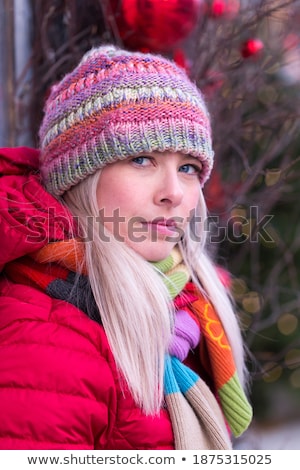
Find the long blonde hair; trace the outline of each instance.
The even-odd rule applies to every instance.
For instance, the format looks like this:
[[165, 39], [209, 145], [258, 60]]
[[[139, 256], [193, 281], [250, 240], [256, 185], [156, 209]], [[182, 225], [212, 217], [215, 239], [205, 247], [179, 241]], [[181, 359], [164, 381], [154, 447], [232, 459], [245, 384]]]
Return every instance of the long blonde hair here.
[[[166, 287], [151, 265], [124, 243], [117, 240], [110, 233], [109, 244], [101, 235], [105, 229], [100, 223], [96, 192], [100, 170], [73, 187], [62, 197], [72, 214], [78, 218], [79, 226], [82, 234], [89, 234], [89, 240], [85, 242], [85, 262], [94, 298], [100, 313], [102, 322], [120, 374], [120, 379], [124, 379], [136, 403], [147, 414], [153, 415], [159, 412], [163, 401], [163, 386], [164, 360], [172, 335], [174, 319], [173, 307]], [[201, 242], [195, 240], [191, 235], [195, 223], [192, 219], [183, 241], [179, 245], [186, 264], [189, 268], [193, 280], [213, 304], [222, 322], [232, 348], [240, 379], [244, 384], [244, 353], [241, 332], [228, 295], [220, 281], [213, 263], [206, 251], [204, 223], [200, 224]], [[206, 207], [204, 199], [201, 193], [199, 208], [199, 213], [202, 221], [206, 221]]]

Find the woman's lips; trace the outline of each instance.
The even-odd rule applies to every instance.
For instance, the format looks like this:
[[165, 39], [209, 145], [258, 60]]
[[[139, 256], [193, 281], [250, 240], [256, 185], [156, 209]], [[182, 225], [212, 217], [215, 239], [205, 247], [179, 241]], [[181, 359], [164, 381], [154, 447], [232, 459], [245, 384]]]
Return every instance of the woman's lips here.
[[177, 230], [177, 225], [174, 219], [157, 219], [159, 220], [154, 219], [156, 220], [145, 222], [142, 224], [152, 231], [154, 231], [162, 235], [169, 236], [174, 236], [175, 233], [177, 233], [176, 228]]

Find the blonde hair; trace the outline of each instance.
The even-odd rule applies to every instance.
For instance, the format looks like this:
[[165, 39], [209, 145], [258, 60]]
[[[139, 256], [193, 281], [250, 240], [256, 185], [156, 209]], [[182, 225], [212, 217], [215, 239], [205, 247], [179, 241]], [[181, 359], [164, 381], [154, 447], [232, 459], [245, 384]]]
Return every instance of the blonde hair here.
[[[102, 322], [117, 365], [124, 378], [135, 401], [146, 414], [155, 414], [159, 412], [163, 398], [164, 357], [168, 349], [172, 334], [174, 319], [172, 307], [167, 289], [153, 268], [148, 263], [125, 244], [117, 240], [110, 234], [109, 243], [100, 235], [99, 230], [104, 230], [99, 219], [99, 211], [96, 198], [96, 191], [100, 170], [74, 187], [64, 195], [64, 200], [73, 215], [77, 216], [82, 233], [89, 234], [89, 240], [85, 244], [85, 262], [93, 295], [101, 316]], [[97, 231], [95, 220], [99, 223]]]
[[[120, 379], [124, 379], [137, 405], [147, 414], [153, 415], [159, 412], [163, 401], [163, 387], [164, 359], [172, 337], [174, 318], [172, 303], [164, 283], [150, 264], [124, 243], [117, 240], [110, 234], [108, 244], [100, 234], [100, 230], [105, 231], [99, 219], [99, 210], [96, 197], [97, 185], [101, 169], [69, 190], [63, 197], [72, 214], [78, 218], [81, 234], [89, 234], [89, 241], [85, 242], [85, 262], [93, 295], [101, 316], [102, 322], [120, 374]], [[179, 245], [186, 264], [189, 268], [193, 280], [213, 304], [221, 320], [232, 348], [240, 379], [244, 384], [244, 353], [241, 332], [228, 295], [219, 279], [214, 265], [206, 251], [206, 240], [203, 221], [201, 224], [201, 243], [190, 235], [196, 220], [192, 219], [184, 239]], [[206, 220], [206, 205], [201, 192], [198, 212], [202, 221]]]

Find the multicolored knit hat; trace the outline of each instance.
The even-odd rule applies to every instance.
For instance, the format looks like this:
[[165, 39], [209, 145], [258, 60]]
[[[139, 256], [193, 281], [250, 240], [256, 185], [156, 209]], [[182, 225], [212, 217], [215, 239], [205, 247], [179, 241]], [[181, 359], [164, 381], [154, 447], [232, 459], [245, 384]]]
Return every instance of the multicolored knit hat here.
[[77, 67], [53, 87], [45, 105], [45, 115], [40, 129], [41, 153], [40, 167], [43, 181], [48, 191], [54, 196], [58, 196], [88, 176], [109, 163], [146, 152], [178, 151], [197, 157], [202, 163], [201, 185], [208, 179], [213, 163], [213, 155], [209, 117], [201, 92], [197, 88], [189, 79], [184, 71], [166, 58], [156, 55], [125, 51], [109, 45], [91, 49], [85, 54]]

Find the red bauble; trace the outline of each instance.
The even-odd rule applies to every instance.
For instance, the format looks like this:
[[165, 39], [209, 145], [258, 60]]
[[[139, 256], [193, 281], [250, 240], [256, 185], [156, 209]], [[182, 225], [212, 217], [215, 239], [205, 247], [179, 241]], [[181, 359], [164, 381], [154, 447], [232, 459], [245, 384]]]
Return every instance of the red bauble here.
[[177, 65], [185, 70], [188, 75], [190, 72], [191, 64], [189, 60], [187, 58], [183, 50], [181, 49], [175, 49], [173, 53], [173, 59], [174, 61]]
[[242, 44], [241, 51], [241, 55], [245, 58], [252, 57], [250, 56], [255, 56], [261, 52], [263, 50], [264, 46], [263, 42], [260, 39], [256, 38], [251, 38], [246, 41]]
[[240, 1], [238, 0], [213, 0], [208, 8], [208, 13], [210, 17], [217, 18], [223, 16], [230, 16], [230, 17], [234, 16], [239, 12], [240, 6]]
[[112, 10], [120, 36], [126, 46], [133, 49], [147, 49], [158, 52], [172, 49], [180, 40], [182, 40], [192, 31], [196, 24], [202, 0], [110, 0]]

